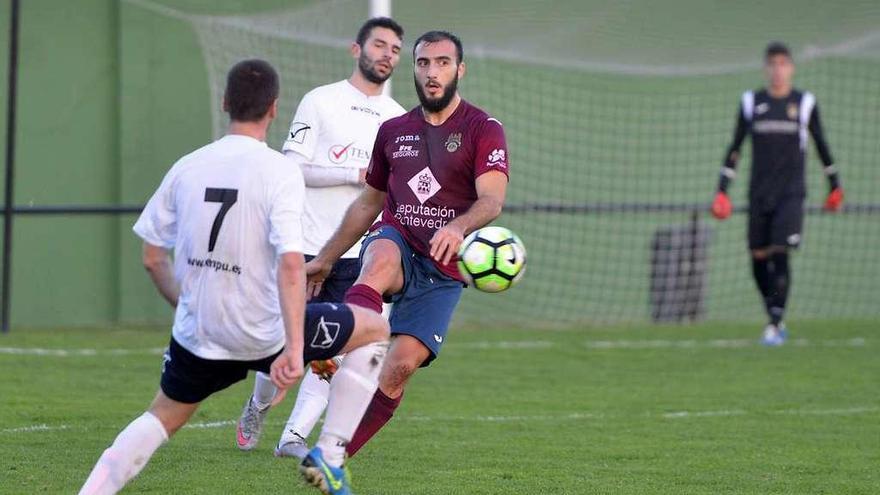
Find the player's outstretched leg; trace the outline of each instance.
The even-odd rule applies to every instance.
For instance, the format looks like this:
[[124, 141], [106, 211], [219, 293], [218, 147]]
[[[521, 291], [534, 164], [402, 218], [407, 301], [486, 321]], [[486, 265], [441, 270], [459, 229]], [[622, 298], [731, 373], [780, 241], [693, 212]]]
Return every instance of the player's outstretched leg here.
[[388, 346], [389, 328], [387, 321], [377, 312], [360, 307], [350, 305], [355, 321], [354, 331], [344, 349], [346, 356], [330, 384], [330, 394], [324, 426], [316, 446], [301, 463], [300, 470], [306, 481], [319, 488], [324, 494], [351, 494], [350, 477], [347, 470], [343, 465], [345, 460], [345, 448], [351, 439], [378, 385], [379, 376]]
[[198, 403], [192, 404], [180, 403], [169, 398], [160, 391], [147, 411], [133, 421], [117, 436], [112, 445], [103, 452], [80, 491], [79, 495], [112, 495], [119, 491], [142, 470], [156, 450], [172, 435], [187, 422], [198, 407]]
[[257, 372], [256, 374], [253, 394], [246, 402], [237, 425], [237, 431], [236, 440], [239, 450], [248, 451], [254, 449], [258, 444], [264, 421], [277, 391], [268, 374]]
[[323, 413], [328, 404], [330, 391], [330, 382], [317, 376], [312, 370], [308, 368], [300, 386], [295, 405], [287, 422], [281, 437], [275, 450], [275, 455], [279, 457], [294, 457], [302, 460], [309, 452], [306, 440]]

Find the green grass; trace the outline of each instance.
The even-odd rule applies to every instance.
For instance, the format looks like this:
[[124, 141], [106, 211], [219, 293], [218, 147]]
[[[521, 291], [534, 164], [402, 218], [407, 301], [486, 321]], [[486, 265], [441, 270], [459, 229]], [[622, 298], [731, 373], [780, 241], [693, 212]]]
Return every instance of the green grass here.
[[[360, 494], [537, 494], [541, 493], [688, 494], [815, 494], [872, 494], [880, 491], [880, 365], [876, 321], [814, 322], [793, 323], [793, 337], [806, 340], [777, 350], [753, 345], [758, 329], [747, 325], [700, 325], [685, 327], [619, 327], [572, 331], [458, 331], [452, 334], [440, 361], [415, 377], [397, 417], [350, 464]], [[156, 351], [168, 340], [165, 330], [147, 329], [81, 330], [19, 331], [0, 339], [2, 348], [98, 349], [98, 356], [37, 356], [0, 353], [0, 398], [0, 493], [74, 493], [101, 452], [121, 429], [144, 408], [156, 389], [161, 360]], [[282, 408], [271, 412], [263, 444], [248, 455], [234, 449], [234, 426], [183, 430], [162, 448], [125, 493], [314, 493], [299, 484], [292, 461], [274, 459], [270, 451], [293, 401], [289, 397]], [[250, 384], [240, 384], [210, 399], [192, 420], [198, 424], [236, 419]], [[720, 347], [714, 339], [728, 339], [741, 347]], [[63, 429], [19, 431], [34, 424]], [[133, 350], [132, 354], [112, 355], [111, 349]], [[601, 341], [619, 348], [595, 348]]]

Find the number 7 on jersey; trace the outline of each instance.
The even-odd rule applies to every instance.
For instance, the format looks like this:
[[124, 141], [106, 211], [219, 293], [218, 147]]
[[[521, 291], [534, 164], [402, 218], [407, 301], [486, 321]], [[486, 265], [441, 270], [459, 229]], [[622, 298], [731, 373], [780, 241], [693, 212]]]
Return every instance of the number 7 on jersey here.
[[210, 234], [208, 252], [213, 252], [219, 232], [225, 217], [230, 208], [237, 202], [238, 190], [236, 189], [210, 188], [206, 188], [205, 193], [204, 201], [207, 202], [221, 203], [221, 206], [214, 220]]

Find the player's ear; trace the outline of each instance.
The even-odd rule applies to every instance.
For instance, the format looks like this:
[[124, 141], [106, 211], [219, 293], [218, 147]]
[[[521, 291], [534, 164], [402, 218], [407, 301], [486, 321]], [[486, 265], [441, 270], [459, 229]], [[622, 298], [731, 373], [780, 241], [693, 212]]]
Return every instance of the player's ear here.
[[272, 120], [276, 118], [278, 111], [278, 98], [276, 98], [273, 102], [269, 109], [268, 113], [268, 117]]
[[462, 62], [458, 64], [458, 66], [457, 71], [459, 79], [463, 78], [466, 72], [466, 66], [464, 62]]
[[360, 59], [359, 58], [361, 54], [361, 49], [360, 45], [356, 42], [352, 42], [350, 49], [351, 56], [356, 59]]
[[229, 110], [227, 102], [225, 96], [222, 99], [221, 103], [222, 111], [226, 113], [228, 113]]

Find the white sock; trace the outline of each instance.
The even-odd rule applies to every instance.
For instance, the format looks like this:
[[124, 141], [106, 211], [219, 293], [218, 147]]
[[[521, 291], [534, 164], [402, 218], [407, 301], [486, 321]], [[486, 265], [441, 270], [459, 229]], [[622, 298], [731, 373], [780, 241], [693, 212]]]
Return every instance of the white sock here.
[[267, 374], [257, 371], [255, 379], [253, 396], [254, 402], [258, 409], [264, 409], [270, 406], [275, 396], [277, 389], [271, 380], [271, 377]]
[[117, 436], [112, 445], [103, 452], [79, 493], [81, 495], [111, 495], [116, 493], [141, 471], [153, 454], [168, 438], [167, 433], [159, 419], [149, 412], [145, 413], [133, 421]]
[[350, 441], [362, 418], [378, 386], [378, 379], [389, 343], [385, 341], [366, 345], [349, 352], [333, 378], [330, 389], [329, 403], [323, 429], [317, 444], [321, 449], [325, 459], [331, 466], [340, 467], [344, 460], [346, 446]]
[[330, 383], [320, 378], [308, 368], [300, 386], [294, 407], [283, 431], [280, 442], [282, 444], [294, 441], [297, 434], [304, 439], [309, 436], [327, 406], [330, 393]]

